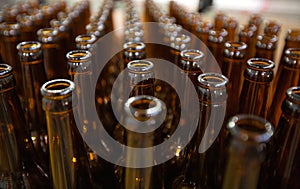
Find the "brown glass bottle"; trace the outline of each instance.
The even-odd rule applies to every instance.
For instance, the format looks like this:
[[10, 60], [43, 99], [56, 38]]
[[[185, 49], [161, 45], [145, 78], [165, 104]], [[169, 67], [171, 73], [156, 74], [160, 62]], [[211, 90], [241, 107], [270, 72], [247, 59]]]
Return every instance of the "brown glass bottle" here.
[[223, 55], [222, 72], [229, 80], [228, 87], [228, 98], [227, 100], [229, 105], [227, 109], [227, 116], [231, 117], [232, 116], [238, 114], [239, 98], [242, 87], [244, 70], [245, 70], [247, 66], [246, 62], [247, 54], [247, 45], [243, 42], [233, 42], [229, 41], [225, 43], [225, 47]]
[[237, 20], [231, 17], [227, 20], [226, 27], [227, 32], [228, 30], [228, 34], [227, 41], [236, 41], [237, 37], [236, 35], [237, 33], [238, 24]]
[[[170, 51], [169, 56], [165, 59], [172, 62], [176, 65], [179, 65], [180, 54], [181, 52], [182, 51], [190, 48], [191, 44], [191, 37], [187, 35], [183, 34], [178, 34], [180, 35], [171, 36], [170, 39], [170, 45], [171, 47], [169, 51]], [[162, 53], [167, 54], [166, 52], [162, 52]]]
[[21, 41], [20, 25], [17, 23], [10, 23], [4, 22], [0, 24], [1, 47], [1, 54], [3, 63], [8, 64], [13, 68], [14, 75], [16, 79], [17, 84], [16, 89], [17, 87], [17, 92], [19, 95], [22, 104], [23, 98], [22, 100], [21, 85], [22, 81], [21, 68], [20, 64], [18, 60], [18, 55], [17, 57], [18, 52], [16, 48], [17, 44], [21, 42], [20, 39]]
[[257, 27], [254, 25], [250, 25], [242, 27], [240, 32], [239, 33], [239, 41], [247, 44], [247, 59], [256, 57], [255, 56], [256, 44], [257, 38], [256, 40], [256, 35]]
[[49, 135], [50, 166], [51, 172], [51, 187], [56, 189], [61, 188], [92, 188], [90, 172], [88, 160], [83, 140], [74, 121], [73, 109], [76, 108], [76, 102], [72, 96], [75, 90], [75, 84], [69, 80], [63, 79], [56, 79], [46, 82], [41, 88], [41, 93], [43, 97], [43, 108], [45, 112], [47, 121], [47, 127]]
[[[198, 79], [197, 89], [199, 97], [200, 115], [197, 129], [187, 147], [187, 156], [185, 156], [187, 163], [185, 168], [183, 174], [176, 179], [173, 184], [174, 189], [192, 189], [218, 188], [219, 188], [220, 182], [218, 179], [218, 174], [223, 171], [220, 168], [222, 156], [221, 149], [222, 151], [221, 142], [223, 140], [222, 123], [225, 120], [220, 120], [222, 116], [225, 116], [226, 109], [227, 89], [228, 79], [223, 75], [215, 73], [204, 73], [199, 76]], [[203, 143], [205, 147], [209, 144], [209, 148], [203, 147]], [[218, 134], [214, 135], [216, 131]], [[217, 127], [218, 123], [220, 127]]]
[[41, 43], [36, 41], [25, 41], [27, 42], [22, 42], [17, 45], [19, 60], [21, 64], [22, 77], [22, 81], [21, 86], [22, 86], [23, 102], [23, 107], [27, 126], [36, 151], [38, 155], [41, 159], [44, 166], [48, 171], [49, 163], [48, 136], [47, 132], [46, 121], [41, 101], [42, 101], [42, 97], [38, 89], [46, 82], [46, 75], [44, 69], [43, 59], [42, 54]]
[[251, 114], [266, 118], [269, 110], [270, 102], [270, 95], [271, 83], [273, 79], [273, 74], [274, 62], [270, 60], [261, 58], [252, 58], [247, 61], [247, 67], [244, 73], [244, 80], [240, 97], [239, 108], [239, 112], [242, 113]]
[[226, 28], [227, 24], [228, 17], [225, 13], [221, 12], [218, 12], [215, 16], [214, 21], [214, 27], [216, 30], [220, 30], [224, 28]]
[[276, 35], [261, 35], [257, 37], [256, 48], [256, 52], [255, 57], [258, 58], [265, 58], [270, 60], [275, 61], [275, 52], [277, 48], [277, 44], [278, 38]]
[[76, 45], [77, 49], [85, 50], [89, 50], [92, 46], [97, 40], [96, 36], [92, 34], [82, 34], [84, 35], [80, 35], [75, 38]]
[[[159, 99], [152, 96], [144, 95], [140, 95], [129, 98], [124, 105], [124, 109], [126, 113], [125, 123], [127, 124], [126, 128], [127, 128], [124, 132], [124, 141], [126, 145], [135, 148], [142, 148], [151, 147], [158, 143], [156, 141], [161, 140], [160, 133], [161, 132], [153, 131], [143, 133], [135, 130], [136, 129], [143, 129], [140, 127], [153, 127], [161, 118], [162, 112], [166, 111], [162, 103]], [[118, 166], [116, 168], [116, 173], [119, 178], [119, 184], [118, 188], [123, 189], [159, 189], [163, 188], [163, 170], [161, 165], [155, 165], [155, 161], [154, 151], [149, 151], [144, 154], [139, 154], [135, 150], [131, 148], [127, 148], [125, 152], [125, 157], [121, 157], [120, 161], [123, 161], [124, 167]], [[144, 166], [147, 164], [152, 164], [152, 166]], [[144, 123], [142, 122], [148, 120], [148, 121]]]
[[278, 36], [280, 33], [281, 26], [277, 21], [273, 20], [274, 21], [268, 21], [265, 26], [264, 31], [264, 35], [274, 35]]
[[213, 24], [211, 22], [207, 21], [201, 21], [197, 24], [196, 29], [196, 36], [206, 45], [207, 45], [209, 32], [213, 27]]
[[230, 144], [228, 147], [228, 154], [226, 170], [225, 174], [222, 189], [256, 189], [258, 184], [259, 177], [261, 165], [265, 158], [266, 149], [266, 145], [273, 135], [274, 131], [273, 126], [266, 120], [260, 117], [252, 115], [244, 114], [240, 114], [231, 118], [228, 122], [227, 127], [229, 131], [230, 135]]
[[[94, 121], [90, 115], [89, 117], [89, 109], [95, 101], [93, 99], [93, 95], [91, 86], [92, 80], [92, 55], [89, 51], [85, 50], [74, 50], [69, 52], [68, 52], [66, 56], [68, 60], [68, 72], [71, 80], [76, 83], [76, 87], [75, 92], [79, 99], [76, 114], [81, 121], [81, 129], [84, 133], [86, 137], [91, 136], [92, 131], [97, 129], [96, 119]], [[98, 188], [114, 188], [115, 181], [113, 181], [113, 165], [107, 162], [100, 157], [90, 148], [85, 144], [89, 161], [89, 163], [92, 179], [93, 187], [97, 189]], [[108, 112], [105, 112], [105, 117], [109, 117]]]
[[9, 189], [10, 188], [31, 188], [35, 189], [44, 188], [50, 188], [48, 175], [43, 170], [39, 164], [33, 146], [31, 139], [27, 134], [26, 129], [24, 125], [25, 119], [18, 96], [17, 95], [15, 87], [16, 83], [12, 71], [12, 67], [6, 64], [0, 64], [0, 96], [1, 100], [0, 107], [1, 136], [0, 134], [1, 142], [0, 155], [1, 159], [0, 164], [1, 180], [0, 178], [1, 188]]
[[16, 16], [19, 24], [20, 24], [21, 40], [22, 41], [36, 41], [37, 39], [37, 29], [35, 25], [34, 26], [34, 21], [31, 16], [24, 14]]
[[49, 80], [57, 78], [67, 78], [67, 66], [66, 62], [65, 51], [61, 45], [59, 41], [59, 32], [57, 29], [53, 28], [45, 28], [38, 30], [38, 41], [42, 43], [43, 55], [43, 60], [46, 73], [47, 77], [47, 80]]
[[277, 126], [281, 114], [281, 110], [280, 108], [283, 101], [285, 97], [284, 91], [293, 86], [297, 86], [300, 85], [300, 48], [291, 48], [287, 50], [286, 49], [285, 55], [283, 59], [280, 63], [273, 86], [273, 90], [275, 91], [273, 97], [272, 104], [269, 111], [268, 118], [272, 124]]
[[257, 29], [256, 30], [254, 33], [255, 39], [260, 33], [262, 28], [261, 28], [263, 21], [263, 19], [261, 15], [259, 14], [252, 14], [250, 17], [248, 25], [250, 26], [251, 25], [255, 25]]
[[300, 146], [299, 144], [300, 138], [300, 86], [298, 86], [289, 88], [286, 92], [286, 97], [282, 104], [282, 112], [274, 137], [270, 143], [269, 158], [270, 163], [265, 172], [269, 178], [263, 182], [268, 186], [264, 188], [275, 188], [282, 189], [295, 188], [299, 188], [299, 177], [300, 173], [299, 168]]
[[[226, 29], [221, 29], [219, 30], [213, 29], [209, 31], [208, 42], [208, 47], [214, 57], [221, 69], [222, 69], [222, 53], [224, 50], [224, 45], [227, 40], [228, 33]], [[214, 70], [214, 68], [210, 68], [210, 70]]]

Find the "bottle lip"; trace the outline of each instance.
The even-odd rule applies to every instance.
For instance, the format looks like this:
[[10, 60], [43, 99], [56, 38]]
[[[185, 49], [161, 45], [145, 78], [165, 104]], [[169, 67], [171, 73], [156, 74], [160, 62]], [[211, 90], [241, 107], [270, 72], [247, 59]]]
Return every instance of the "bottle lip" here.
[[237, 51], [245, 50], [247, 48], [247, 44], [243, 42], [235, 41], [227, 41], [227, 43], [226, 41], [224, 45], [226, 49], [227, 48], [232, 50]]
[[154, 65], [151, 61], [145, 60], [133, 60], [135, 61], [130, 61], [127, 65], [127, 67], [129, 71], [129, 72], [138, 73], [147, 73], [152, 71], [154, 66]]
[[275, 66], [274, 62], [268, 59], [264, 58], [250, 58], [247, 62], [247, 67], [254, 70], [258, 70], [267, 71], [272, 70]]
[[145, 49], [145, 43], [141, 42], [129, 41], [130, 42], [126, 42], [123, 46], [123, 47], [125, 51], [133, 51], [131, 52], [141, 51]]
[[275, 35], [267, 34], [263, 34], [265, 35], [261, 35], [257, 36], [257, 40], [256, 47], [266, 49], [274, 49], [276, 48], [276, 44], [278, 40], [278, 37]]
[[243, 141], [247, 141], [260, 143], [267, 142], [271, 138], [274, 133], [274, 129], [271, 123], [265, 119], [261, 117], [255, 115], [245, 114], [239, 114], [230, 118], [227, 124], [227, 128], [231, 134], [233, 136]]
[[74, 62], [76, 63], [81, 62], [85, 62], [90, 60], [92, 55], [88, 50], [71, 50], [73, 51], [69, 51], [66, 55], [67, 60], [68, 58], [68, 62]]
[[225, 28], [219, 29], [214, 28], [216, 29], [211, 29], [209, 32], [208, 41], [216, 43], [220, 43], [225, 42], [228, 35], [228, 33], [226, 29]]
[[187, 49], [180, 52], [180, 57], [184, 60], [195, 62], [198, 62], [203, 59], [204, 55], [205, 54], [201, 51], [196, 49]]
[[58, 34], [58, 30], [55, 28], [42, 28], [38, 30], [37, 33], [40, 37], [45, 38], [56, 36]]
[[36, 52], [41, 50], [41, 43], [37, 41], [25, 41], [23, 42], [22, 42], [17, 45], [17, 49], [21, 52]]
[[71, 81], [66, 79], [53, 79], [55, 80], [51, 80], [43, 84], [41, 88], [41, 94], [44, 95], [42, 96], [47, 98], [55, 97], [70, 96], [74, 90], [75, 89], [75, 85], [74, 82]]
[[81, 43], [92, 44], [97, 40], [96, 36], [93, 34], [82, 34], [84, 35], [79, 35], [75, 38], [75, 42], [77, 43]]
[[285, 51], [285, 55], [291, 57], [291, 58], [299, 60], [300, 58], [300, 48], [289, 48]]
[[[160, 114], [163, 110], [164, 107], [161, 101], [157, 98], [153, 96], [147, 95], [140, 95], [129, 98], [126, 102], [125, 101], [124, 108], [126, 113], [135, 117], [141, 116], [145, 117], [145, 116], [150, 118]], [[138, 103], [143, 103], [143, 106], [137, 107]]]
[[286, 93], [287, 98], [294, 103], [299, 104], [300, 104], [300, 86], [294, 86], [296, 87], [292, 87], [287, 90]]
[[16, 22], [4, 22], [0, 24], [0, 26], [1, 34], [5, 36], [15, 36], [20, 34], [20, 24]]
[[12, 67], [10, 65], [6, 64], [0, 64], [0, 78], [6, 77], [8, 75], [12, 73]]
[[221, 74], [217, 73], [203, 73], [198, 76], [198, 82], [202, 85], [206, 87], [211, 87], [215, 88], [226, 87], [228, 83], [228, 78]]

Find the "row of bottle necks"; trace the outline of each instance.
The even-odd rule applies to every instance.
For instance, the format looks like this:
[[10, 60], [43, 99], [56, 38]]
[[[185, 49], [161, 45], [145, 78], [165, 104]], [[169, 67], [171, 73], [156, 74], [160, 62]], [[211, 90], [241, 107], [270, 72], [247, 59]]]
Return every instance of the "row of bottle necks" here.
[[[105, 123], [107, 131], [112, 135], [114, 135], [115, 128], [115, 125], [118, 125], [109, 107], [110, 102], [110, 98], [108, 94], [110, 94], [111, 87], [116, 77], [119, 73], [125, 66], [132, 57], [128, 58], [121, 52], [114, 57], [113, 57], [111, 61], [104, 67], [103, 73], [100, 77], [99, 81], [101, 81], [100, 88], [105, 94], [101, 93], [97, 95], [101, 96], [95, 100], [99, 106], [98, 111], [99, 115]], [[177, 113], [180, 108], [179, 104], [173, 105], [179, 102], [178, 97], [176, 94], [174, 89], [169, 85], [162, 81], [159, 80], [149, 87], [148, 84], [146, 90], [143, 84], [140, 86], [135, 86], [139, 83], [130, 83], [132, 88], [136, 90], [135, 95], [131, 94], [132, 96], [144, 94], [151, 94], [160, 98], [164, 100], [168, 106], [168, 109], [170, 109], [169, 117], [167, 125], [166, 127], [173, 127], [171, 126], [176, 125], [178, 117]], [[172, 62], [176, 62], [175, 60], [180, 58], [178, 49], [174, 49], [154, 44], [146, 44], [145, 49], [146, 53], [140, 53], [145, 55], [149, 54], [153, 57], [159, 57], [159, 58], [163, 57]], [[99, 174], [102, 175], [96, 177], [98, 182], [101, 180], [100, 185], [103, 184], [112, 188], [110, 184], [115, 182], [111, 179], [115, 177], [115, 173], [116, 169], [112, 168], [112, 165], [104, 161], [102, 160], [103, 166]], [[251, 70], [257, 66], [262, 69], [272, 68], [272, 62], [265, 60], [260, 60], [259, 64], [251, 62], [248, 65], [247, 69]], [[191, 62], [196, 62], [198, 64], [203, 64], [202, 60], [199, 62], [199, 55], [196, 59], [188, 60], [184, 59], [183, 61], [179, 61], [175, 64], [178, 66], [184, 71], [190, 72], [195, 70], [187, 70], [191, 68], [183, 66], [186, 64], [188, 65]], [[171, 174], [173, 173], [176, 175], [174, 172], [182, 172], [179, 170], [183, 170], [182, 166], [181, 169], [174, 171], [169, 171], [166, 177], [172, 177], [168, 179], [166, 179], [169, 184], [168, 186], [170, 187], [170, 182], [173, 182], [175, 177]], [[167, 139], [171, 133], [169, 128], [165, 130], [165, 134]], [[163, 55], [155, 56], [155, 53], [159, 48]], [[92, 153], [89, 154], [90, 159], [94, 159], [96, 156]], [[265, 73], [270, 74], [265, 70], [260, 74], [264, 75]], [[121, 140], [123, 140], [124, 136], [121, 136], [120, 142], [125, 142]], [[196, 74], [200, 74], [199, 70], [196, 70]], [[178, 158], [179, 159], [177, 163], [182, 161], [182, 159]], [[97, 44], [94, 51], [97, 52]], [[254, 105], [259, 103], [248, 103]], [[230, 98], [230, 93], [228, 93], [228, 98]], [[104, 171], [103, 167], [108, 168]], [[292, 53], [296, 54], [297, 50]], [[104, 101], [106, 105], [102, 105]], [[146, 58], [146, 55], [141, 57]], [[113, 137], [118, 138], [118, 135]], [[283, 90], [280, 92], [284, 94]], [[265, 92], [262, 96], [266, 95]], [[156, 188], [153, 184], [152, 187]], [[174, 52], [178, 52], [175, 55]], [[65, 72], [66, 75], [69, 72]], [[258, 96], [256, 93], [254, 96]], [[197, 53], [202, 54], [197, 51]], [[116, 134], [120, 132], [115, 132]], [[99, 168], [98, 165], [95, 166]], [[162, 187], [157, 187], [158, 189]], [[123, 55], [125, 58], [123, 59]], [[229, 78], [229, 82], [231, 81]], [[145, 82], [149, 83], [149, 81]], [[98, 179], [101, 177], [102, 179]], [[255, 86], [252, 87], [255, 88]], [[175, 98], [174, 95], [172, 95], [175, 94]], [[194, 68], [197, 69], [199, 68]], [[149, 91], [150, 88], [150, 93]], [[171, 167], [173, 166], [168, 166]], [[121, 170], [116, 170], [119, 171]], [[125, 65], [124, 64], [125, 61]]]

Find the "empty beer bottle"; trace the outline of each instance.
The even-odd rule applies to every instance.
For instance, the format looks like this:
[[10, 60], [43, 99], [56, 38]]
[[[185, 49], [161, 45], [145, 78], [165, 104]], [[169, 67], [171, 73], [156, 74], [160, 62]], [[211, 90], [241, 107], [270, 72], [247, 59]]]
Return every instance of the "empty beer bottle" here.
[[66, 62], [65, 51], [61, 45], [59, 41], [59, 32], [57, 29], [53, 28], [45, 28], [38, 30], [37, 35], [38, 33], [38, 41], [42, 43], [43, 55], [43, 60], [46, 73], [47, 77], [47, 80], [49, 80], [57, 78], [67, 78], [67, 66]]
[[36, 41], [37, 39], [37, 29], [35, 25], [34, 26], [34, 21], [31, 16], [24, 14], [16, 16], [19, 24], [20, 24], [21, 40], [22, 41]]
[[144, 154], [139, 153], [134, 149], [139, 148], [147, 148], [155, 146], [159, 140], [161, 140], [160, 132], [152, 128], [158, 128], [159, 124], [163, 118], [162, 115], [166, 115], [162, 112], [166, 111], [163, 103], [159, 99], [152, 96], [144, 95], [140, 95], [129, 98], [124, 105], [124, 109], [126, 113], [125, 121], [126, 127], [124, 131], [124, 141], [126, 145], [133, 148], [127, 148], [124, 152], [124, 156], [119, 159], [123, 161], [124, 167], [118, 166], [116, 168], [116, 175], [119, 179], [119, 189], [159, 189], [163, 188], [163, 170], [161, 165], [156, 165], [156, 158], [153, 150], [149, 150]]
[[36, 189], [45, 188], [50, 188], [48, 175], [43, 170], [39, 164], [33, 146], [31, 139], [27, 134], [25, 126], [25, 119], [18, 96], [17, 95], [15, 87], [16, 86], [15, 79], [12, 72], [12, 67], [6, 64], [0, 64], [0, 111], [0, 126], [1, 133], [0, 138], [1, 142], [0, 153], [0, 169], [1, 175], [0, 182], [1, 188], [6, 189], [13, 188]]
[[266, 168], [265, 173], [269, 180], [264, 180], [265, 188], [276, 188], [280, 189], [299, 188], [299, 178], [300, 174], [299, 170], [300, 162], [298, 161], [300, 157], [300, 147], [299, 143], [300, 139], [300, 86], [298, 86], [289, 88], [286, 92], [286, 97], [282, 104], [282, 113], [273, 139], [271, 140], [269, 154], [269, 160], [270, 162], [269, 167]]
[[265, 58], [270, 60], [275, 61], [275, 52], [277, 48], [277, 44], [278, 38], [276, 35], [260, 35], [257, 37], [256, 48], [256, 52], [255, 57], [258, 58]]
[[92, 46], [97, 40], [96, 36], [92, 34], [82, 34], [84, 35], [80, 35], [75, 38], [76, 46], [77, 49], [85, 50], [89, 50]]
[[[222, 115], [225, 116], [226, 109], [227, 89], [228, 79], [223, 75], [215, 73], [203, 73], [198, 78], [197, 89], [199, 97], [200, 115], [197, 129], [187, 147], [187, 153], [185, 157], [187, 159], [187, 163], [183, 173], [181, 176], [177, 177], [173, 183], [173, 189], [192, 189], [219, 188], [218, 173], [223, 171], [219, 168], [222, 158], [222, 151], [221, 153], [222, 146], [221, 142], [223, 139], [223, 134], [215, 134], [224, 129], [222, 128], [223, 124]], [[203, 151], [203, 144], [210, 147], [205, 151]], [[201, 147], [201, 153], [198, 152]], [[220, 127], [217, 127], [218, 123]]]
[[247, 66], [246, 62], [247, 54], [247, 45], [243, 42], [233, 42], [229, 41], [225, 43], [225, 47], [223, 55], [222, 72], [229, 80], [228, 87], [228, 104], [230, 104], [230, 106], [228, 106], [227, 112], [227, 116], [232, 117], [232, 116], [237, 114], [238, 112], [239, 100], [239, 96], [242, 88], [243, 80], [243, 73]]
[[[81, 122], [80, 126], [85, 138], [92, 135], [92, 134], [97, 128], [96, 120], [93, 120], [91, 116], [89, 116], [89, 109], [95, 101], [94, 100], [94, 95], [92, 92], [92, 66], [92, 55], [89, 51], [85, 50], [74, 50], [69, 52], [68, 52], [66, 56], [68, 60], [68, 72], [70, 77], [72, 81], [76, 83], [76, 87], [75, 92], [78, 97], [78, 102], [76, 114]], [[93, 186], [95, 189], [102, 188], [114, 188], [113, 173], [113, 165], [108, 163], [96, 154], [90, 147], [85, 144], [89, 161], [89, 163], [92, 179]], [[103, 112], [106, 113], [103, 117], [108, 117], [107, 112]]]
[[252, 58], [247, 61], [247, 67], [244, 73], [244, 80], [240, 97], [239, 108], [239, 112], [249, 114], [253, 114], [262, 117], [266, 119], [270, 104], [270, 95], [271, 83], [273, 79], [273, 74], [274, 62], [270, 60], [261, 58]]
[[280, 63], [278, 70], [277, 69], [276, 79], [273, 86], [275, 91], [273, 97], [272, 104], [269, 111], [268, 118], [273, 125], [278, 124], [279, 119], [281, 114], [281, 110], [280, 108], [283, 101], [285, 97], [284, 91], [293, 86], [297, 86], [300, 85], [300, 48], [290, 48], [285, 51], [285, 55], [281, 62]]
[[261, 165], [265, 158], [266, 148], [266, 144], [271, 138], [273, 134], [274, 130], [272, 125], [266, 120], [262, 118], [257, 116], [244, 114], [240, 114], [233, 117], [228, 121], [227, 127], [229, 131], [230, 135], [230, 144], [228, 148], [228, 154], [226, 170], [225, 174], [222, 189], [257, 189], [258, 181], [260, 173]]
[[[224, 45], [227, 40], [228, 33], [226, 29], [223, 28], [218, 30], [217, 29], [213, 29], [209, 31], [208, 42], [208, 47], [215, 59], [220, 67], [221, 69], [222, 67], [222, 54], [224, 50]], [[214, 70], [214, 68], [210, 68], [210, 70]]]
[[264, 34], [267, 35], [274, 35], [278, 36], [280, 32], [281, 26], [277, 21], [273, 20], [269, 21], [268, 21], [265, 26], [264, 30]]
[[226, 28], [227, 24], [228, 17], [225, 13], [221, 12], [218, 12], [215, 16], [214, 21], [214, 27], [216, 30], [220, 30], [224, 28]]
[[[211, 22], [207, 21], [201, 21], [197, 23], [196, 30], [196, 36], [206, 45], [207, 45], [209, 32], [213, 27], [213, 24]], [[202, 48], [201, 50], [203, 51]]]
[[41, 43], [36, 41], [25, 41], [27, 42], [22, 42], [17, 45], [19, 60], [21, 64], [22, 78], [22, 94], [24, 95], [23, 104], [27, 128], [30, 133], [31, 138], [33, 142], [35, 149], [39, 157], [43, 160], [43, 164], [48, 171], [49, 165], [49, 161], [48, 138], [47, 129], [45, 116], [44, 112], [42, 108], [42, 97], [38, 89], [46, 82], [46, 76], [44, 68], [42, 52]]
[[239, 33], [239, 41], [247, 44], [247, 59], [249, 59], [255, 57], [256, 43], [257, 39], [256, 38], [256, 34], [257, 28], [256, 26], [252, 24], [252, 25], [243, 26], [241, 29], [241, 31]]
[[238, 24], [237, 20], [231, 17], [227, 20], [226, 25], [226, 30], [228, 31], [228, 35], [227, 40], [230, 41], [236, 41], [236, 36], [237, 32]]
[[254, 34], [255, 38], [256, 38], [258, 34], [260, 34], [262, 28], [261, 28], [263, 21], [263, 19], [261, 15], [259, 14], [252, 14], [250, 17], [248, 24], [249, 26], [251, 25], [255, 25], [257, 29], [256, 30]]
[[51, 188], [57, 189], [64, 188], [74, 188], [79, 189], [88, 188], [92, 188], [90, 172], [86, 149], [85, 149], [83, 140], [76, 125], [73, 112], [73, 108], [76, 108], [76, 97], [74, 97], [75, 85], [72, 81], [64, 79], [56, 79], [46, 82], [41, 88], [41, 93], [43, 97], [42, 104], [43, 102], [43, 108], [45, 112], [47, 121], [47, 127], [49, 135], [50, 166], [51, 172]]

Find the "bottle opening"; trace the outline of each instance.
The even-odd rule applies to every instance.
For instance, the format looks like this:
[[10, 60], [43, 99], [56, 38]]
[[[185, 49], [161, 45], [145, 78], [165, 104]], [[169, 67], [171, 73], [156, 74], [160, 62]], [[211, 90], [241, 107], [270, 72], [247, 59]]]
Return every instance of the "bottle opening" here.
[[41, 90], [42, 95], [46, 97], [57, 96], [59, 96], [70, 95], [75, 88], [75, 84], [71, 81], [66, 79], [53, 79], [55, 80], [51, 80], [42, 85]]
[[297, 87], [292, 87], [287, 90], [286, 94], [288, 99], [293, 102], [297, 104], [300, 104], [300, 86], [295, 86]]
[[204, 56], [203, 52], [202, 52], [199, 50], [192, 49], [189, 49], [181, 51], [180, 55], [182, 58], [183, 59], [191, 61], [200, 61], [203, 57]]
[[230, 48], [234, 50], [243, 50], [247, 48], [247, 44], [243, 42], [235, 42], [229, 41], [231, 42], [226, 42], [225, 45], [226, 48]]
[[256, 70], [269, 70], [274, 68], [275, 66], [274, 62], [268, 59], [262, 58], [252, 58], [248, 60], [247, 63], [248, 68]]
[[125, 49], [123, 50], [130, 51], [140, 51], [145, 49], [145, 44], [142, 42], [126, 42], [123, 47]]
[[88, 34], [84, 35], [80, 35], [75, 38], [75, 40], [77, 43], [81, 43], [79, 42], [84, 43], [84, 42], [87, 43], [91, 43], [91, 44], [95, 42], [97, 39], [95, 35], [91, 34]]
[[258, 116], [245, 114], [241, 114], [233, 117], [229, 119], [227, 126], [232, 136], [236, 137], [244, 141], [252, 141], [260, 143], [269, 141], [274, 132], [274, 129], [270, 122]]
[[228, 80], [224, 75], [216, 73], [206, 73], [199, 75], [198, 80], [200, 84], [205, 86], [208, 87], [225, 87], [227, 85], [228, 81]]
[[163, 108], [162, 102], [158, 99], [156, 97], [145, 95], [139, 95], [141, 96], [136, 96], [129, 98], [125, 104], [125, 110], [127, 113], [127, 114], [131, 115], [136, 119], [139, 121], [145, 121], [161, 113]]
[[66, 56], [69, 62], [70, 61], [75, 61], [86, 60], [90, 58], [91, 57], [91, 53], [87, 50], [74, 50], [69, 52], [68, 52]]
[[300, 59], [300, 48], [290, 48], [286, 50], [285, 54], [288, 56], [290, 56], [294, 59]]
[[12, 67], [6, 64], [0, 64], [0, 77], [3, 77], [12, 72]]
[[17, 49], [20, 51], [25, 52], [30, 52], [35, 51], [33, 52], [40, 50], [41, 48], [41, 43], [37, 41], [24, 41], [26, 42], [22, 42], [17, 45]]
[[152, 70], [154, 66], [155, 65], [151, 62], [146, 60], [136, 60], [132, 61], [127, 64], [127, 68], [128, 68], [130, 72], [138, 72], [136, 73], [144, 72], [148, 72], [152, 71]]

